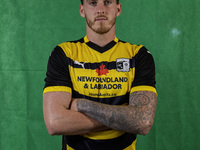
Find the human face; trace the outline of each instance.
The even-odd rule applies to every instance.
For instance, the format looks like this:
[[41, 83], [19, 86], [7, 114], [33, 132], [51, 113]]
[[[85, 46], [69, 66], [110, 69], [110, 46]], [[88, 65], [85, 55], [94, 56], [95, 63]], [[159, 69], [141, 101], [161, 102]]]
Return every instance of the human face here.
[[114, 26], [116, 21], [116, 17], [120, 15], [121, 11], [121, 4], [117, 4], [116, 1], [117, 0], [85, 0], [83, 5], [80, 5], [80, 8], [79, 8], [81, 16], [84, 17], [85, 17], [87, 26], [88, 29], [94, 32], [99, 34], [103, 34], [109, 32]]

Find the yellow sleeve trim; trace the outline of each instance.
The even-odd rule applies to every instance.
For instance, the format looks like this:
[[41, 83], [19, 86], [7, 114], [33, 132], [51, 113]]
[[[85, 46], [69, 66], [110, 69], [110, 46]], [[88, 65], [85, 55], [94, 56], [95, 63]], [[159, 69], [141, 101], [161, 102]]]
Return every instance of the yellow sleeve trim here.
[[94, 132], [92, 132], [87, 134], [81, 135], [84, 137], [95, 140], [104, 140], [116, 138], [124, 134], [125, 132], [118, 131], [114, 130], [107, 130], [109, 131]]
[[72, 93], [72, 89], [70, 87], [62, 86], [49, 86], [51, 87], [46, 87], [43, 92], [43, 94], [49, 92], [56, 92], [60, 91], [63, 92], [67, 92]]
[[132, 88], [130, 93], [138, 91], [151, 91], [155, 93], [156, 93], [157, 96], [157, 92], [155, 88], [151, 86], [137, 86]]

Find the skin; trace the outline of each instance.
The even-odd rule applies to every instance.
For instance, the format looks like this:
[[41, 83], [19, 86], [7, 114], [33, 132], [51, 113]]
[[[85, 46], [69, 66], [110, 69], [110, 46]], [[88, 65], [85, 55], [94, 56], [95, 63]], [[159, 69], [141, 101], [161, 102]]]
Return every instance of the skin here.
[[[48, 92], [43, 95], [43, 110], [45, 123], [48, 131], [50, 135], [78, 135], [92, 132], [97, 131], [102, 131], [112, 129], [139, 134], [146, 135], [149, 131], [153, 125], [156, 108], [157, 101], [155, 93], [147, 91], [141, 91], [137, 92], [130, 93], [129, 106], [113, 106], [90, 101], [85, 99], [72, 99], [71, 93], [65, 92]], [[115, 22], [116, 18], [120, 15], [122, 7], [121, 4], [117, 4], [115, 0], [84, 0], [84, 4], [79, 6], [80, 15], [86, 19], [86, 25], [87, 37], [90, 41], [95, 43], [100, 46], [104, 46], [110, 42], [115, 39]]]
[[110, 128], [120, 131], [144, 135], [148, 134], [153, 124], [156, 110], [157, 101], [157, 97], [155, 93], [154, 92], [144, 91], [137, 91], [139, 92], [134, 92], [130, 94], [129, 102], [129, 106], [117, 106], [102, 104], [97, 102], [93, 102], [85, 99], [74, 99], [70, 109], [81, 112], [97, 120], [103, 124], [104, 124]]
[[71, 110], [69, 108], [71, 101], [71, 94], [67, 92], [48, 92], [43, 95], [43, 111], [45, 123], [48, 131], [50, 135], [78, 135], [87, 133], [91, 132], [107, 130], [108, 128], [102, 124], [88, 116], [82, 113]]
[[100, 46], [104, 46], [115, 38], [115, 25], [116, 17], [117, 17], [121, 14], [122, 6], [121, 4], [116, 4], [116, 1], [114, 0], [85, 0], [84, 3], [84, 5], [80, 5], [79, 9], [80, 13], [80, 15], [86, 19], [86, 26], [87, 36], [90, 41], [95, 43]]

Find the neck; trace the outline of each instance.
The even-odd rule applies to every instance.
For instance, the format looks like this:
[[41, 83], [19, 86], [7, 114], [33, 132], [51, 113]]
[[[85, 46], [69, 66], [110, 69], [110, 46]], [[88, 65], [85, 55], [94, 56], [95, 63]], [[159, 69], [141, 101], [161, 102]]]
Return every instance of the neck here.
[[99, 34], [95, 32], [88, 27], [87, 28], [87, 36], [88, 40], [102, 47], [106, 45], [110, 42], [114, 40], [115, 38], [115, 25], [114, 25], [109, 32], [108, 32], [104, 34]]

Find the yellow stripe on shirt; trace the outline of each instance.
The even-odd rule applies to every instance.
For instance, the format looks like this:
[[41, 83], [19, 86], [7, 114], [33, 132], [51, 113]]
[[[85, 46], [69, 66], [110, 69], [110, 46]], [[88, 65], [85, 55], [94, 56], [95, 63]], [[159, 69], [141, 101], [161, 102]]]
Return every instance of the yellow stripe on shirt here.
[[70, 87], [62, 86], [49, 86], [51, 87], [46, 87], [43, 92], [43, 94], [49, 92], [67, 92], [72, 93], [72, 89]]
[[137, 86], [132, 88], [130, 93], [138, 91], [149, 91], [154, 92], [157, 96], [157, 92], [155, 88], [151, 86]]
[[104, 140], [116, 138], [124, 134], [125, 132], [118, 131], [114, 130], [107, 130], [109, 131], [94, 132], [82, 135], [84, 137], [95, 140]]

